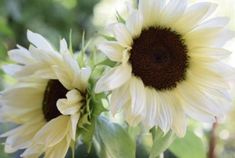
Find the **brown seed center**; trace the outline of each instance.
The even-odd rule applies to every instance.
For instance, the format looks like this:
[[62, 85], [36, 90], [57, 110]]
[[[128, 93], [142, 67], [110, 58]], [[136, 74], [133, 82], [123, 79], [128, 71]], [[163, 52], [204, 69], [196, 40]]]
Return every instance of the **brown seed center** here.
[[66, 98], [66, 93], [69, 91], [57, 80], [50, 80], [47, 85], [44, 95], [43, 104], [43, 108], [42, 108], [44, 116], [44, 118], [48, 121], [49, 121], [61, 115], [61, 114], [57, 108], [56, 104], [58, 100], [62, 98]]
[[129, 61], [132, 66], [132, 73], [136, 76], [142, 79], [143, 83], [147, 86], [152, 87], [158, 90], [165, 90], [175, 88], [177, 84], [185, 79], [187, 69], [189, 64], [188, 63], [189, 58], [187, 54], [187, 47], [181, 35], [174, 31], [169, 28], [154, 27], [150, 27], [150, 28], [143, 30], [139, 37], [135, 38], [133, 42], [132, 48], [130, 52], [130, 57]]

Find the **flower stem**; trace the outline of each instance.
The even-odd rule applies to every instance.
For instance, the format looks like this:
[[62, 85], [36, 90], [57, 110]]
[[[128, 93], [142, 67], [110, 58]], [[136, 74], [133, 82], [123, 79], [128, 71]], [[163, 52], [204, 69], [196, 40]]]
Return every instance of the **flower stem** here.
[[72, 154], [72, 158], [75, 158], [75, 142], [73, 140], [71, 146]]
[[209, 145], [208, 158], [216, 158], [217, 157], [216, 154], [216, 131], [218, 124], [217, 120], [213, 125], [211, 132]]

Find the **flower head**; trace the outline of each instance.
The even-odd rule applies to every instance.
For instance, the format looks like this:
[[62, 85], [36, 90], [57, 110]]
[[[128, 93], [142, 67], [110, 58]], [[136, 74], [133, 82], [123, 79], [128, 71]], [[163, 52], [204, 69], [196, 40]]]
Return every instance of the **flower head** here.
[[228, 22], [228, 18], [220, 17], [210, 18], [216, 8], [215, 4], [207, 2], [202, 2], [189, 5], [186, 0], [140, 0], [137, 10], [133, 8], [129, 16], [124, 23], [118, 22], [110, 26], [114, 40], [101, 43], [98, 47], [109, 59], [119, 63], [113, 68], [98, 81], [96, 88], [96, 93], [112, 90], [111, 103], [111, 111], [116, 114], [118, 110], [123, 109], [125, 118], [130, 125], [135, 125], [141, 122], [147, 127], [159, 126], [165, 133], [170, 129], [175, 131], [178, 136], [184, 136], [186, 129], [186, 118], [191, 117], [197, 120], [213, 122], [215, 118], [223, 116], [228, 108], [230, 97], [228, 91], [228, 85], [225, 78], [232, 72], [230, 67], [224, 63], [223, 59], [229, 56], [230, 52], [222, 48], [223, 44], [234, 36], [233, 32], [229, 31], [225, 27]]
[[80, 67], [69, 51], [65, 39], [61, 40], [60, 45], [60, 52], [57, 52], [46, 39], [44, 39], [41, 35], [28, 31], [28, 38], [31, 43], [30, 48], [26, 49], [20, 46], [17, 49], [9, 51], [10, 59], [17, 63], [4, 66], [4, 70], [19, 80], [13, 87], [2, 92], [0, 100], [2, 105], [0, 112], [1, 122], [10, 122], [18, 124], [19, 126], [12, 130], [0, 136], [3, 137], [7, 137], [5, 145], [6, 152], [13, 152], [22, 149], [26, 149], [22, 156], [25, 157], [38, 157], [44, 153], [45, 153], [45, 157], [65, 157], [69, 147], [76, 138], [76, 133], [79, 122], [86, 112], [86, 101], [88, 81], [92, 70], [88, 67]]

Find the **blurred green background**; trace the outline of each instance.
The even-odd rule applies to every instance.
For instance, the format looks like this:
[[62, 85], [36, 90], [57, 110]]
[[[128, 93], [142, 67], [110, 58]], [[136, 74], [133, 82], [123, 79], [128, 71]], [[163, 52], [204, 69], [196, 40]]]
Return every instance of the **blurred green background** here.
[[[91, 38], [95, 38], [106, 24], [111, 23], [115, 18], [116, 11], [120, 12], [124, 17], [126, 10], [126, 0], [0, 0], [0, 66], [7, 62], [7, 50], [15, 48], [16, 44], [19, 44], [27, 48], [29, 44], [26, 37], [26, 33], [27, 29], [40, 33], [50, 41], [57, 49], [59, 44], [59, 39], [65, 37], [68, 41], [70, 30], [72, 30], [72, 40], [74, 49], [79, 50], [83, 32], [86, 31], [86, 39]], [[208, 152], [212, 126], [207, 124], [200, 124], [191, 121], [189, 131], [185, 138], [176, 140], [170, 148], [170, 150], [165, 153], [165, 158], [205, 158]], [[235, 158], [235, 111], [231, 111], [231, 112], [225, 121], [217, 126], [215, 130], [216, 148], [215, 146], [217, 158]], [[232, 18], [229, 27], [235, 31], [235, 11], [234, 13], [235, 4], [234, 0], [211, 0], [219, 3], [218, 14], [224, 15]], [[1, 90], [11, 84], [11, 79], [3, 74], [2, 70], [0, 70], [0, 88]], [[19, 157], [17, 153], [9, 155], [4, 154], [3, 145], [0, 145], [0, 158]], [[10, 125], [6, 125], [0, 124], [0, 134], [11, 127]], [[231, 50], [235, 50], [235, 46], [234, 42], [225, 46]], [[138, 157], [143, 158], [146, 154], [142, 150], [138, 150]], [[1, 138], [0, 142], [1, 144], [5, 141]], [[233, 59], [230, 63], [235, 63]]]

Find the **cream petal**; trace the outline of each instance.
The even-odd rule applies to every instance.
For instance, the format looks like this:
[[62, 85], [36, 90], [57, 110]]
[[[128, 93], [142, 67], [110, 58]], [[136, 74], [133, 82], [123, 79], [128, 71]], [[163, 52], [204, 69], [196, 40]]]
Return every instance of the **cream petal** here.
[[69, 52], [67, 43], [65, 39], [63, 38], [64, 39], [60, 40], [60, 53], [64, 53]]
[[43, 145], [46, 147], [51, 147], [57, 144], [63, 140], [68, 132], [68, 129], [70, 118], [69, 116], [63, 116], [63, 115], [54, 119], [49, 122], [36, 134], [34, 138], [34, 142], [37, 142], [35, 143]]
[[78, 113], [71, 116], [71, 127], [70, 132], [71, 130], [70, 134], [71, 132], [71, 137], [75, 142], [76, 140], [77, 125], [80, 117], [80, 113]]
[[43, 145], [38, 144], [34, 144], [32, 145], [23, 152], [20, 156], [26, 158], [35, 158], [41, 156], [41, 155], [45, 150], [46, 147]]
[[118, 62], [121, 62], [122, 60], [122, 55], [123, 57], [122, 53], [124, 49], [119, 43], [112, 41], [107, 41], [109, 42], [105, 42], [99, 45], [98, 44], [98, 49], [107, 56], [110, 60]]
[[[11, 107], [4, 107], [6, 106], [2, 107], [1, 116], [0, 115], [1, 119], [0, 122], [12, 122], [17, 124], [21, 124], [26, 123], [31, 120], [34, 116], [37, 116], [37, 119], [42, 119], [43, 117], [42, 111], [41, 108], [27, 108]], [[14, 112], [13, 114], [11, 113]]]
[[187, 124], [186, 120], [187, 121], [184, 111], [180, 105], [180, 102], [178, 102], [174, 104], [172, 108], [174, 108], [173, 111], [173, 119], [172, 128], [179, 137], [184, 137], [186, 133], [187, 128]]
[[[223, 92], [227, 90], [222, 91], [218, 92], [218, 90], [214, 89], [207, 89], [205, 90], [203, 89], [204, 91], [205, 96], [211, 101], [215, 109], [219, 109], [217, 110], [220, 111], [220, 114], [216, 116], [219, 117], [224, 117], [225, 114], [230, 110], [231, 110], [232, 100], [231, 95], [229, 93], [225, 93]], [[199, 89], [200, 89], [204, 88], [205, 87], [199, 87]], [[225, 95], [229, 95], [230, 96], [225, 96]], [[214, 99], [215, 97], [216, 99], [216, 100]]]
[[61, 54], [57, 53], [59, 52], [45, 50], [38, 48], [37, 48], [32, 45], [29, 46], [29, 51], [30, 51], [32, 56], [35, 60], [37, 62], [44, 62], [42, 63], [51, 65], [52, 63], [56, 63], [61, 62], [62, 58]]
[[73, 88], [70, 78], [68, 76], [67, 72], [66, 72], [63, 70], [62, 69], [60, 66], [56, 65], [52, 66], [52, 67], [57, 77], [61, 84], [63, 84], [64, 87], [69, 90], [73, 89]]
[[[64, 52], [63, 57], [67, 70], [66, 70], [72, 79], [74, 73], [78, 72], [79, 70], [80, 72], [80, 68], [78, 64], [75, 59], [74, 59], [70, 53], [65, 53]], [[70, 72], [71, 71], [73, 72]]]
[[218, 28], [209, 28], [197, 29], [187, 34], [185, 37], [186, 42], [189, 50], [199, 47], [220, 47], [226, 43], [224, 42], [226, 42], [234, 36], [233, 32], [227, 31], [229, 30], [224, 30], [224, 28], [220, 27], [222, 28], [216, 27]]
[[113, 91], [111, 97], [111, 102], [110, 100], [111, 108], [112, 109], [110, 109], [113, 114], [116, 114], [127, 102], [130, 98], [130, 94], [127, 93], [129, 89], [129, 82], [126, 83], [122, 86], [121, 87], [114, 90]]
[[165, 26], [166, 25], [170, 25], [170, 27], [174, 23], [181, 17], [182, 17], [183, 14], [187, 6], [187, 1], [185, 0], [169, 0], [169, 2], [167, 4], [163, 9], [161, 13], [160, 24]]
[[68, 151], [71, 140], [70, 139], [65, 137], [62, 141], [51, 148], [47, 149], [47, 151], [45, 153], [45, 158], [65, 158], [67, 151]]
[[[63, 54], [64, 60], [66, 64], [65, 65], [65, 69], [60, 69], [62, 73], [61, 76], [61, 81], [63, 80], [65, 81], [63, 81], [65, 85], [64, 86], [72, 88], [72, 87], [77, 88], [83, 91], [84, 91], [87, 86], [89, 78], [90, 78], [91, 73], [91, 69], [90, 67], [86, 67], [80, 68], [76, 61], [72, 56], [72, 55], [68, 53], [64, 53], [66, 54]], [[64, 75], [63, 74], [67, 74], [66, 76]], [[60, 73], [57, 74], [60, 75]], [[59, 72], [59, 69], [58, 70]]]
[[[192, 106], [195, 108], [197, 108], [202, 111], [211, 115], [212, 116], [220, 116], [224, 114], [224, 111], [222, 106], [220, 105], [215, 101], [214, 100], [212, 96], [212, 98], [200, 89], [201, 88], [196, 87], [194, 83], [184, 83], [184, 85], [181, 85], [179, 89], [179, 93], [182, 98], [186, 103], [187, 101], [188, 106]], [[187, 94], [185, 93], [186, 91], [187, 93]]]
[[[29, 76], [31, 77], [35, 75], [36, 72], [38, 72], [34, 70], [39, 70], [39, 68], [42, 72], [43, 69], [47, 69], [48, 67], [44, 65], [41, 64], [43, 63], [37, 63], [39, 64], [34, 64], [30, 65], [22, 66], [22, 69], [21, 70], [16, 72], [14, 75], [14, 77], [18, 78], [22, 79], [21, 78], [25, 79], [26, 77], [26, 80]], [[36, 77], [42, 77], [40, 76], [34, 76]]]
[[113, 31], [113, 35], [114, 33], [115, 37], [120, 44], [125, 47], [130, 47], [132, 43], [132, 38], [130, 33], [125, 25], [121, 23], [116, 23], [118, 24], [114, 24], [112, 29]]
[[14, 50], [10, 50], [8, 53], [9, 57], [11, 60], [21, 64], [25, 64], [24, 65], [34, 62], [34, 60], [31, 55], [30, 52], [24, 49], [13, 49]]
[[2, 68], [4, 72], [11, 76], [15, 76], [17, 73], [22, 71], [23, 67], [24, 66], [13, 64], [6, 64], [8, 65], [3, 65]]
[[57, 79], [57, 77], [53, 71], [53, 69], [51, 68], [46, 68], [35, 72], [34, 76], [37, 76], [43, 79], [50, 79], [48, 80], [53, 79]]
[[121, 86], [131, 78], [131, 70], [132, 70], [130, 65], [126, 64], [124, 64], [112, 69], [112, 70], [107, 73], [102, 77], [99, 79], [96, 85], [95, 90], [96, 93], [100, 93], [100, 92], [112, 90]]
[[57, 53], [52, 53], [47, 50], [43, 50], [33, 47], [31, 47], [29, 48], [31, 53], [34, 59], [35, 57], [36, 61], [35, 63], [42, 62], [41, 64], [44, 64], [43, 67], [45, 64], [50, 65], [54, 63], [54, 61], [59, 57], [55, 54]]
[[[213, 96], [217, 98], [220, 97], [225, 99], [229, 101], [231, 101], [232, 97], [231, 99], [231, 94], [227, 91], [230, 90], [224, 87], [219, 87], [214, 86], [214, 83], [210, 83], [214, 80], [204, 82], [201, 80], [202, 81], [198, 81], [195, 79], [194, 81], [197, 86], [201, 88], [199, 89], [203, 89], [203, 91], [208, 93], [209, 94], [213, 94]], [[220, 84], [225, 85], [227, 86], [225, 82], [223, 84], [223, 82]], [[217, 84], [219, 83], [218, 81]]]
[[[195, 104], [191, 97], [192, 96], [183, 96], [186, 95], [186, 94], [181, 93], [186, 90], [188, 90], [189, 89], [185, 89], [182, 91], [178, 91], [179, 89], [178, 87], [176, 92], [177, 96], [180, 101], [180, 104], [184, 106], [182, 107], [186, 114], [188, 116], [198, 121], [207, 122], [211, 123], [216, 121], [215, 116], [210, 113], [207, 112], [200, 107], [197, 107], [201, 105], [195, 105]], [[191, 88], [190, 91], [186, 91], [192, 93], [193, 90]], [[199, 99], [198, 96], [197, 99]]]
[[146, 88], [146, 97], [147, 95], [146, 104], [146, 111], [145, 120], [142, 122], [144, 122], [144, 126], [145, 126], [149, 129], [156, 125], [157, 125], [156, 118], [157, 106], [157, 102], [154, 94], [155, 92], [154, 90], [150, 88]]
[[211, 123], [215, 122], [216, 120], [215, 116], [212, 115], [193, 106], [190, 106], [188, 103], [187, 106], [185, 106], [184, 110], [187, 115], [188, 116], [198, 121], [201, 121]]
[[225, 45], [226, 43], [227, 42], [235, 37], [235, 32], [230, 30], [224, 29], [217, 35], [218, 36], [214, 38], [217, 40], [213, 41], [212, 46], [217, 47], [221, 47]]
[[69, 102], [74, 103], [80, 102], [83, 98], [80, 92], [75, 89], [72, 90], [68, 92], [67, 92], [66, 96]]
[[128, 18], [126, 21], [126, 26], [128, 30], [131, 34], [133, 38], [136, 37], [137, 37], [141, 34], [143, 23], [143, 17], [142, 15], [139, 11], [135, 10]]
[[[226, 108], [224, 109], [222, 108], [227, 106], [224, 104], [226, 103], [222, 104], [220, 103], [219, 98], [222, 98], [224, 101], [231, 102], [232, 98], [231, 97], [231, 93], [228, 91], [230, 90], [228, 85], [227, 85], [226, 81], [214, 79], [212, 77], [210, 80], [206, 80], [202, 78], [198, 79], [195, 75], [188, 75], [188, 80], [190, 81], [191, 85], [195, 86], [197, 89], [197, 91], [203, 93], [206, 98], [206, 99], [210, 100], [211, 103], [214, 107], [215, 105], [214, 109], [218, 109], [219, 112], [224, 113], [222, 112], [226, 110]], [[216, 98], [216, 102], [215, 99], [212, 98]], [[216, 85], [221, 85], [219, 86]], [[229, 88], [226, 88], [227, 87]]]
[[4, 147], [4, 152], [7, 153], [13, 153], [17, 151], [17, 149], [15, 148], [13, 148], [9, 145], [5, 144]]
[[[214, 71], [211, 70], [208, 64], [206, 65], [200, 62], [196, 64], [195, 62], [195, 64], [191, 62], [191, 69], [188, 70], [188, 74], [187, 75], [189, 79], [193, 81], [193, 83], [200, 84], [205, 86], [210, 85], [217, 89], [228, 89], [230, 88], [228, 84], [227, 82], [226, 84], [224, 77], [219, 74], [218, 72]], [[206, 74], [208, 75], [203, 75]]]
[[[192, 58], [191, 60], [199, 61], [203, 60], [202, 61], [208, 62], [213, 61], [211, 62], [216, 61], [227, 58], [228, 57], [231, 55], [231, 52], [225, 49], [221, 48], [215, 48], [203, 47], [200, 47], [196, 48], [190, 51], [190, 58]], [[195, 58], [197, 59], [194, 59]]]
[[220, 76], [224, 78], [224, 80], [229, 82], [234, 80], [235, 76], [235, 68], [222, 61], [220, 61], [213, 64], [209, 65], [208, 64], [208, 69], [215, 73], [220, 74]]
[[[67, 74], [67, 76], [61, 75], [61, 81], [63, 80], [65, 81], [63, 81], [65, 85], [64, 86], [72, 88], [77, 88], [82, 91], [84, 91], [87, 87], [88, 81], [90, 77], [91, 73], [91, 69], [90, 67], [86, 67], [80, 68], [76, 61], [75, 61], [71, 55], [67, 53], [67, 54], [64, 55], [64, 59], [66, 63], [66, 69], [62, 70], [64, 74]], [[63, 78], [66, 77], [68, 78]], [[58, 70], [59, 72], [59, 69]], [[58, 74], [59, 76], [59, 73]]]
[[7, 145], [13, 149], [20, 150], [18, 149], [23, 149], [29, 147], [32, 143], [33, 136], [37, 133], [36, 132], [45, 124], [42, 122], [38, 122], [36, 123], [26, 124], [10, 131], [6, 133], [3, 135], [1, 136], [8, 136], [8, 138], [6, 140], [5, 145]]
[[[8, 89], [2, 92], [2, 100], [4, 103], [6, 105], [11, 107], [26, 108], [31, 109], [29, 108], [35, 109], [39, 107], [41, 107], [43, 97], [45, 88], [43, 83], [42, 88], [41, 85], [29, 85], [16, 87]], [[13, 98], [15, 99], [12, 99]]]
[[83, 67], [80, 72], [80, 76], [81, 82], [84, 88], [87, 88], [88, 81], [90, 77], [92, 71], [90, 67]]
[[124, 106], [124, 117], [128, 124], [132, 126], [136, 126], [140, 123], [143, 118], [143, 117], [142, 115], [134, 114], [132, 111], [131, 101], [129, 100]]
[[165, 133], [167, 133], [171, 127], [172, 126], [173, 118], [172, 110], [171, 105], [175, 103], [174, 102], [173, 96], [166, 92], [156, 92], [155, 95], [157, 103], [155, 103], [157, 106], [157, 112], [156, 116], [158, 116], [155, 118], [158, 125], [162, 130]]
[[38, 48], [43, 49], [41, 50], [53, 51], [54, 51], [54, 50], [50, 43], [43, 37], [39, 34], [35, 33], [31, 32], [33, 31], [28, 30], [27, 32], [27, 36], [28, 40]]
[[137, 9], [132, 6], [134, 5], [133, 2], [129, 1], [126, 1], [125, 3], [125, 7], [127, 8], [125, 8], [129, 16], [132, 12], [133, 14], [133, 10], [134, 11]]
[[57, 107], [60, 112], [64, 115], [72, 115], [76, 113], [77, 113], [81, 106], [82, 105], [76, 104], [72, 104], [67, 101], [69, 100], [63, 99], [59, 99], [57, 102]]
[[215, 17], [217, 18], [213, 18], [198, 25], [195, 29], [211, 28], [220, 27], [225, 27], [229, 22], [229, 18], [223, 17]]
[[85, 92], [86, 89], [88, 85], [88, 81], [90, 77], [91, 73], [91, 71], [92, 71], [90, 67], [85, 67], [81, 68], [81, 70], [76, 72], [73, 74], [74, 76], [72, 79], [72, 85], [73, 87], [78, 89], [83, 92]]
[[34, 129], [37, 129], [41, 127], [44, 123], [42, 121], [36, 120], [32, 120], [34, 121], [30, 120], [32, 121], [26, 123], [26, 124], [19, 126], [5, 133], [0, 135], [0, 137], [6, 137], [14, 135], [19, 135], [19, 136], [24, 134], [28, 134], [32, 132], [33, 131], [37, 131]]
[[159, 21], [160, 13], [164, 5], [165, 1], [163, 0], [140, 0], [139, 3], [139, 4], [138, 8], [141, 13], [142, 13], [143, 17], [143, 27], [146, 27], [144, 28], [151, 26], [155, 24], [158, 19]]
[[145, 114], [146, 108], [145, 110], [146, 102], [146, 96], [145, 87], [143, 83], [139, 78], [133, 77], [132, 77], [130, 81], [130, 85], [128, 86], [130, 86], [129, 90], [130, 88], [131, 103], [131, 107], [132, 113], [136, 115], [140, 115], [144, 116]]
[[167, 2], [165, 1], [167, 0], [153, 0], [153, 6], [151, 6], [151, 10], [152, 9], [150, 13], [150, 14], [154, 19], [151, 20], [155, 23], [153, 23], [152, 24], [153, 26], [156, 22], [156, 24], [158, 24], [160, 23], [160, 19], [162, 15], [162, 11], [164, 7], [165, 7]]
[[80, 71], [75, 73], [74, 72], [74, 77], [72, 79], [72, 83], [71, 83], [73, 88], [76, 88], [83, 92], [84, 92], [87, 86], [87, 83], [82, 82], [81, 79], [81, 72]]
[[4, 71], [10, 75], [11, 75], [17, 78], [21, 78], [26, 77], [32, 75], [34, 75], [37, 71], [38, 70], [48, 69], [48, 66], [44, 63], [37, 62], [37, 63], [30, 64], [26, 65], [21, 65], [11, 64], [5, 65], [2, 67]]
[[194, 4], [188, 8], [187, 9], [182, 17], [178, 22], [174, 24], [174, 26], [176, 29], [178, 31], [184, 34], [190, 31], [195, 27], [202, 21], [214, 12], [217, 6], [216, 4], [205, 2], [201, 2]]

